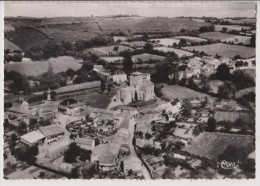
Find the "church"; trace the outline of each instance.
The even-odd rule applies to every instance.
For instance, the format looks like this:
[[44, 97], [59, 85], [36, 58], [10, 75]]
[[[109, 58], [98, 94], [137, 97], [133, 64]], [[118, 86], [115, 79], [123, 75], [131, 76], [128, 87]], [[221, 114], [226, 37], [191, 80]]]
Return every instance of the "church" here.
[[118, 89], [117, 94], [117, 101], [120, 102], [127, 104], [132, 102], [135, 101], [148, 101], [154, 99], [154, 85], [151, 81], [150, 78], [150, 74], [144, 74], [140, 72], [134, 72], [130, 74], [130, 83], [128, 87], [128, 85], [122, 86]]

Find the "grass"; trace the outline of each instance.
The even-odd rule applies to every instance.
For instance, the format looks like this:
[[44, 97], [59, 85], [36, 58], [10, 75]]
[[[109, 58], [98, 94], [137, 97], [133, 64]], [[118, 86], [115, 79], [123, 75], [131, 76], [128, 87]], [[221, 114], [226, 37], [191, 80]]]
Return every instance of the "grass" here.
[[206, 41], [208, 40], [201, 38], [197, 37], [183, 36], [176, 36], [175, 38], [179, 39], [183, 39], [187, 41], [188, 42], [192, 43], [196, 43]]
[[99, 53], [97, 54], [104, 55], [108, 55], [109, 52], [113, 54], [113, 55], [117, 55], [119, 53], [123, 51], [130, 51], [134, 50], [130, 48], [125, 46], [119, 45], [118, 52], [114, 51], [113, 50], [115, 46], [116, 45], [112, 45], [110, 46], [102, 47], [94, 48], [90, 49]]
[[65, 71], [70, 68], [75, 70], [79, 69], [82, 65], [79, 62], [81, 61], [69, 56], [60, 56], [62, 57], [53, 58], [47, 59], [49, 60], [39, 61], [21, 62], [5, 64], [4, 67], [5, 70], [9, 71], [13, 70], [18, 72], [27, 76], [36, 76], [41, 74], [45, 72], [47, 72], [49, 64], [50, 62], [53, 68], [55, 74], [56, 73]]
[[163, 97], [165, 97], [167, 99], [173, 99], [178, 98], [182, 99], [189, 98], [199, 98], [210, 97], [209, 95], [199, 92], [193, 90], [188, 88], [176, 85], [168, 85], [164, 84], [162, 89]]
[[237, 148], [244, 147], [250, 148], [251, 151], [256, 150], [250, 146], [248, 145], [252, 143], [253, 143], [254, 137], [255, 136], [243, 135], [228, 134], [220, 133], [210, 133], [206, 132], [199, 135], [190, 146], [186, 146], [183, 151], [186, 151], [192, 154], [197, 155], [201, 157], [205, 157], [209, 159], [217, 160], [219, 155], [223, 153], [227, 146], [231, 145]]
[[225, 33], [217, 32], [209, 32], [207, 33], [200, 34], [200, 37], [209, 39], [218, 40], [222, 41], [222, 42], [226, 41], [227, 42], [233, 42], [235, 44], [242, 43], [246, 45], [251, 43], [250, 42], [251, 37], [235, 35]]
[[145, 62], [151, 60], [157, 60], [161, 61], [165, 59], [166, 58], [161, 56], [145, 53], [144, 54], [136, 55], [132, 56], [133, 63], [134, 62], [135, 62], [139, 59], [140, 59]]
[[181, 41], [180, 40], [172, 38], [163, 38], [159, 39], [151, 39], [151, 41], [157, 41], [155, 42], [159, 41], [159, 45], [160, 44], [164, 46], [172, 46], [174, 42], [175, 43], [177, 44]]
[[223, 57], [227, 57], [232, 58], [237, 55], [239, 55], [244, 58], [247, 58], [255, 56], [255, 48], [242, 46], [225, 44], [221, 43], [217, 43], [217, 44], [206, 45], [196, 46], [182, 47], [185, 49], [189, 51], [191, 51], [195, 50], [200, 52], [204, 51], [205, 53], [209, 55], [214, 56], [217, 54]]
[[222, 31], [222, 28], [225, 27], [229, 30], [234, 30], [241, 31], [242, 28], [246, 29], [250, 29], [251, 27], [250, 26], [246, 26], [234, 25], [215, 25], [215, 30], [218, 31]]
[[172, 48], [166, 47], [155, 47], [154, 50], [156, 50], [166, 52], [173, 52], [179, 56], [179, 57], [188, 56], [192, 56], [193, 54], [193, 53], [179, 49]]
[[110, 103], [112, 98], [116, 95], [116, 90], [114, 89], [112, 89], [109, 95], [106, 94], [106, 90], [102, 95], [102, 93], [94, 92], [84, 95], [81, 95], [78, 97], [77, 98], [79, 101], [84, 102], [88, 105], [95, 108], [101, 108], [106, 109]]
[[255, 94], [255, 87], [251, 87], [249, 88], [243, 89], [236, 92], [235, 96], [236, 98], [240, 98], [244, 95], [248, 94], [250, 92], [254, 92]]
[[101, 59], [102, 59], [109, 63], [116, 63], [114, 62], [122, 63], [123, 59], [123, 57], [101, 57]]

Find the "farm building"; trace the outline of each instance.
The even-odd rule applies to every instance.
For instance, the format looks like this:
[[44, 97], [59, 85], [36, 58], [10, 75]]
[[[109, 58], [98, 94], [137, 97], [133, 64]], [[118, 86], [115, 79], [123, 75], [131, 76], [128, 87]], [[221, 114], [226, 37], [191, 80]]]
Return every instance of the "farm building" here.
[[255, 148], [251, 145], [254, 143], [254, 136], [246, 135], [229, 134], [225, 133], [213, 133], [205, 132], [196, 137], [191, 145], [185, 147], [184, 150], [185, 151], [198, 156], [207, 158], [213, 160], [218, 160], [218, 156], [224, 152], [227, 147], [231, 145], [235, 147], [235, 148], [246, 147], [252, 152]]
[[77, 138], [75, 141], [77, 145], [78, 145], [82, 148], [87, 150], [91, 150], [92, 151], [95, 147], [95, 140], [94, 140], [91, 138]]
[[116, 154], [102, 154], [99, 159], [99, 165], [98, 163], [100, 170], [105, 171], [113, 170], [116, 169], [116, 168], [118, 164], [118, 158]]
[[45, 139], [45, 137], [41, 132], [35, 131], [31, 131], [33, 132], [30, 132], [22, 136], [21, 135], [20, 142], [22, 143], [29, 146], [40, 145], [42, 145]]
[[39, 128], [40, 132], [46, 137], [45, 143], [49, 144], [55, 141], [60, 139], [64, 134], [64, 133], [63, 129], [57, 124], [53, 124], [55, 125], [50, 125], [42, 127]]
[[98, 159], [102, 156], [101, 155], [107, 154], [118, 155], [119, 153], [120, 147], [121, 146], [117, 144], [107, 143], [105, 144], [101, 144], [95, 147], [92, 152], [91, 157], [91, 162], [95, 162], [100, 160]]

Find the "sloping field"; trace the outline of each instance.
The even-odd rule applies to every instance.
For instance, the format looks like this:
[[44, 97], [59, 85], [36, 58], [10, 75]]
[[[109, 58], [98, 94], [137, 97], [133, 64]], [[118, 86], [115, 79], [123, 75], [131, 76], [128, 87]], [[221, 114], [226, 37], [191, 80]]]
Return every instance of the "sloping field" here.
[[113, 54], [114, 55], [118, 55], [116, 54], [121, 52], [124, 51], [133, 51], [133, 49], [132, 48], [120, 45], [119, 46], [118, 51], [116, 51], [118, 52], [114, 51], [115, 45], [110, 46], [102, 47], [92, 48], [92, 50], [96, 51], [101, 55], [109, 55], [109, 53]]
[[208, 41], [205, 39], [197, 37], [185, 36], [177, 36], [174, 38], [179, 39], [183, 39], [187, 41], [187, 42], [194, 43], [205, 41]]
[[215, 25], [215, 30], [218, 31], [222, 31], [222, 28], [225, 27], [229, 30], [235, 30], [240, 31], [243, 27], [245, 29], [249, 29], [252, 27], [248, 26], [234, 25]]
[[242, 19], [225, 19], [225, 21], [229, 21], [230, 23], [239, 24], [245, 24], [243, 23], [249, 24], [247, 23], [255, 24], [256, 23], [256, 19], [244, 18]]
[[[197, 155], [201, 157], [205, 157], [209, 159], [217, 160], [219, 155], [223, 153], [227, 146], [231, 145], [237, 148], [244, 147], [248, 147], [250, 148], [249, 144], [253, 143], [254, 137], [255, 136], [243, 135], [239, 135], [219, 133], [210, 133], [206, 132], [199, 135], [190, 146], [186, 146], [183, 151], [186, 151], [192, 154]], [[252, 147], [251, 151], [255, 150]]]
[[79, 63], [81, 61], [73, 58], [74, 57], [66, 56], [60, 56], [62, 57], [53, 58], [47, 59], [49, 60], [39, 61], [33, 61], [14, 63], [9, 63], [4, 65], [4, 69], [8, 71], [9, 71], [13, 70], [25, 75], [30, 76], [36, 76], [41, 74], [48, 71], [49, 62], [52, 66], [55, 74], [56, 73], [65, 71], [69, 68], [76, 70], [80, 68], [83, 65]]
[[210, 97], [209, 95], [198, 92], [188, 88], [176, 85], [168, 85], [164, 84], [164, 87], [162, 89], [163, 96], [167, 98], [168, 99], [181, 98], [179, 99], [192, 98], [199, 98]]
[[166, 52], [173, 52], [179, 56], [179, 57], [188, 56], [192, 56], [193, 54], [193, 53], [179, 49], [172, 48], [166, 47], [155, 47], [154, 50], [156, 50]]
[[159, 39], [151, 39], [151, 41], [159, 42], [158, 41], [160, 42], [158, 43], [164, 46], [172, 46], [175, 42], [177, 45], [180, 41], [180, 40], [172, 38], [161, 38]]
[[140, 59], [145, 62], [149, 61], [150, 60], [157, 60], [161, 61], [165, 59], [166, 58], [161, 56], [145, 53], [144, 54], [136, 55], [132, 56], [132, 58], [133, 62], [137, 62], [138, 60], [139, 59]]
[[234, 35], [225, 33], [217, 32], [210, 32], [206, 33], [200, 34], [200, 37], [208, 39], [219, 40], [223, 42], [225, 42], [223, 41], [229, 42], [229, 41], [234, 43], [237, 44], [237, 43], [250, 44], [250, 41], [251, 37], [245, 36]]
[[28, 49], [32, 47], [36, 47], [41, 46], [45, 44], [49, 41], [51, 40], [47, 35], [39, 31], [39, 30], [28, 27], [22, 27], [18, 29], [17, 29], [14, 31], [6, 32], [5, 34], [5, 38], [12, 42], [23, 50], [24, 50]]
[[205, 53], [209, 55], [214, 56], [217, 54], [223, 57], [227, 57], [232, 58], [237, 55], [240, 55], [241, 57], [248, 58], [254, 56], [255, 56], [255, 48], [242, 46], [235, 45], [231, 45], [220, 43], [216, 43], [218, 44], [204, 45], [198, 46], [194, 46], [182, 47], [185, 49], [191, 51], [195, 50], [200, 52], [204, 51]]
[[254, 92], [255, 94], [255, 87], [251, 87], [249, 88], [243, 89], [236, 92], [235, 97], [238, 98], [242, 97], [244, 95], [249, 93], [250, 92]]
[[6, 39], [4, 39], [4, 50], [10, 49], [8, 50], [11, 52], [12, 52], [16, 50], [20, 50], [22, 49], [18, 47], [18, 46]]
[[117, 62], [122, 63], [123, 59], [123, 57], [119, 57], [121, 56], [117, 57], [101, 57], [101, 59], [102, 59], [109, 63], [116, 63]]

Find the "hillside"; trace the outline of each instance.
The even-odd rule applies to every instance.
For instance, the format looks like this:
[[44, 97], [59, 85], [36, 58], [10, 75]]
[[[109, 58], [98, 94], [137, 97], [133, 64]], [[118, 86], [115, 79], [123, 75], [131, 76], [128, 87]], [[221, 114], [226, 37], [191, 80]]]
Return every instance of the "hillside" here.
[[18, 47], [18, 46], [6, 39], [4, 39], [4, 50], [8, 50], [7, 49], [11, 52], [20, 50], [22, 49]]

